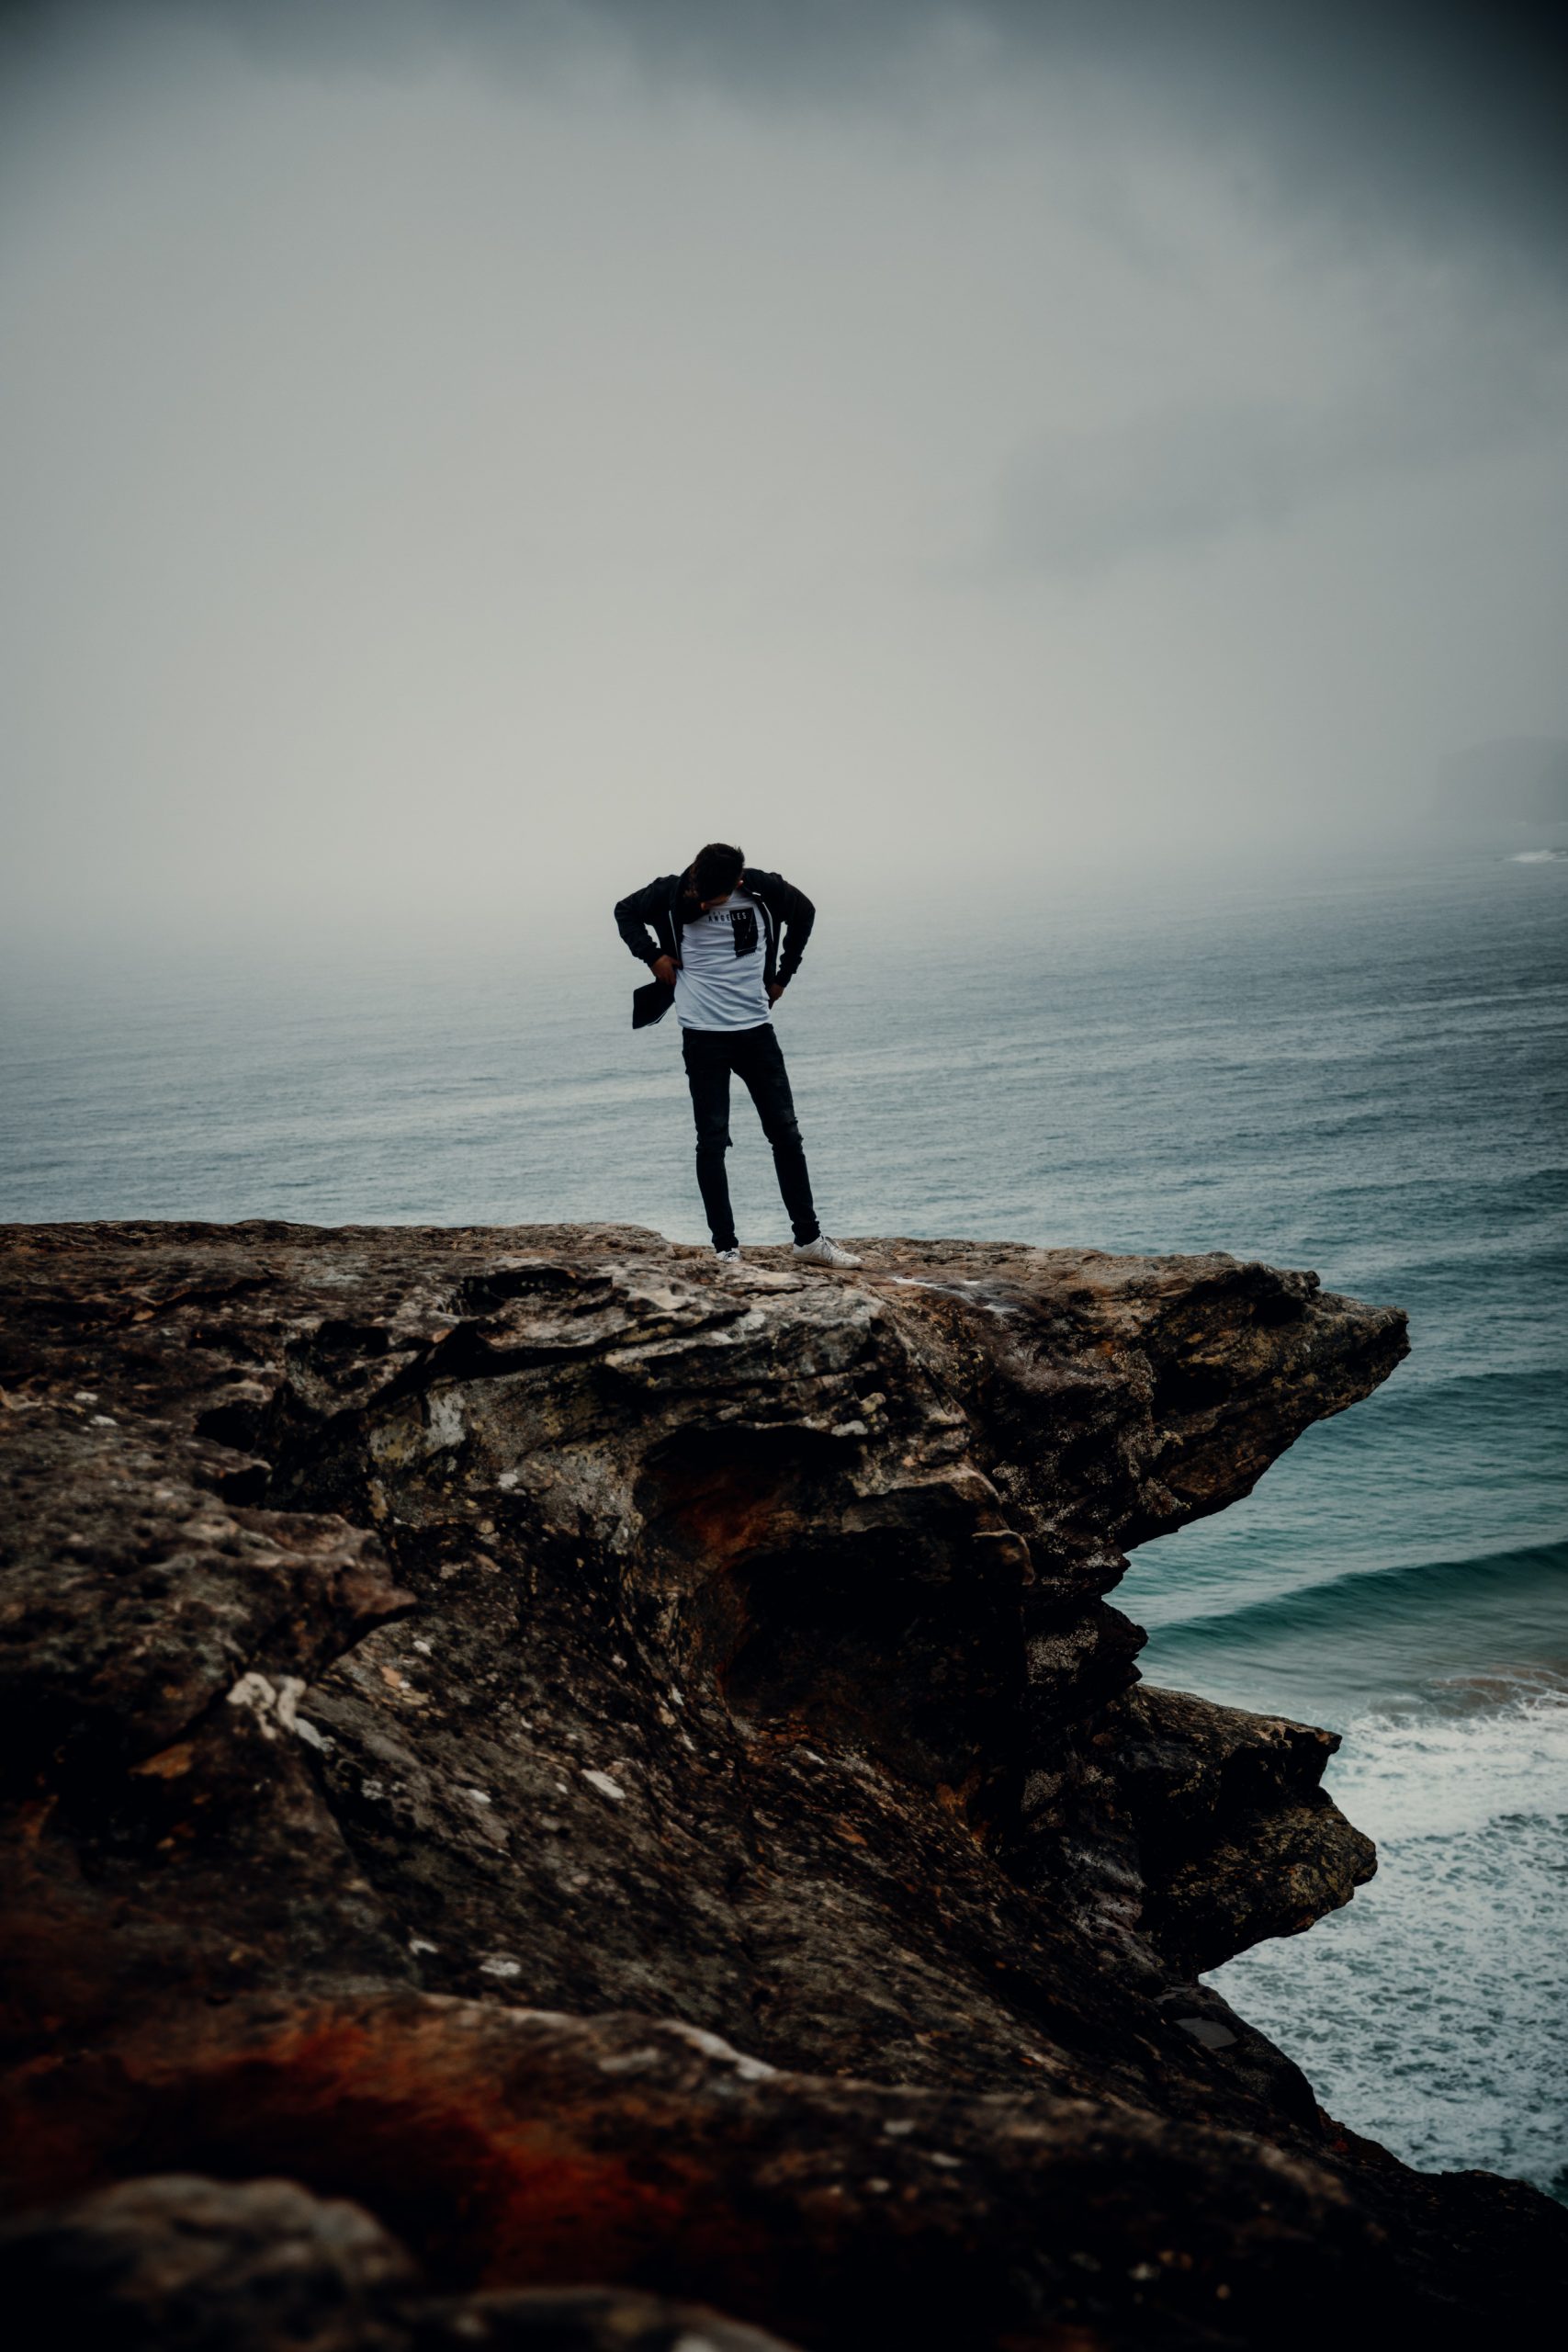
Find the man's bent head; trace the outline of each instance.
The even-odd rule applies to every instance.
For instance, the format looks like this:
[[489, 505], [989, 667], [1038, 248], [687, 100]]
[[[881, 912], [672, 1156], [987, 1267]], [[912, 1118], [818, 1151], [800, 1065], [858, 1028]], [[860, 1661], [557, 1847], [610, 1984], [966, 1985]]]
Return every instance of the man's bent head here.
[[744, 854], [740, 849], [722, 842], [710, 842], [699, 850], [691, 868], [690, 880], [692, 894], [705, 907], [728, 898], [739, 881], [745, 865]]

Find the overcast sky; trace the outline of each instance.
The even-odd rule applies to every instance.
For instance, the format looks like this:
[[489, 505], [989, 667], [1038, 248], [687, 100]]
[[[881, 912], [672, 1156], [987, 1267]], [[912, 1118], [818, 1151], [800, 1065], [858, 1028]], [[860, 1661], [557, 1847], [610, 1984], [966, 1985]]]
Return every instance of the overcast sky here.
[[613, 0], [120, 0], [116, 7], [0, 6], [0, 300], [7, 357], [0, 400], [0, 638], [9, 921], [177, 924], [193, 906], [251, 922], [335, 909], [453, 911], [628, 888], [720, 832], [788, 871], [1044, 873], [1080, 861], [1360, 831], [1425, 804], [1442, 758], [1485, 737], [1568, 731], [1568, 146], [1562, 63], [1530, 11], [1165, 0], [965, 6]]

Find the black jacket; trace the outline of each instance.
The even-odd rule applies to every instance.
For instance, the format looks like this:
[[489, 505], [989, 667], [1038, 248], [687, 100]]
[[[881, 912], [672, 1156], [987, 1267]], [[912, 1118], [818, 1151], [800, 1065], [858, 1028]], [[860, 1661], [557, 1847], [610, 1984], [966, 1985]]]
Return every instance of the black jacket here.
[[[765, 937], [764, 984], [786, 985], [798, 967], [816, 917], [812, 900], [776, 873], [748, 867], [736, 887], [746, 890], [762, 909]], [[649, 965], [666, 954], [679, 963], [682, 918], [677, 908], [687, 879], [685, 872], [660, 876], [620, 901], [614, 910], [618, 931], [633, 955]], [[673, 989], [656, 978], [634, 992], [633, 1026], [639, 1027], [661, 1020], [673, 1001]]]

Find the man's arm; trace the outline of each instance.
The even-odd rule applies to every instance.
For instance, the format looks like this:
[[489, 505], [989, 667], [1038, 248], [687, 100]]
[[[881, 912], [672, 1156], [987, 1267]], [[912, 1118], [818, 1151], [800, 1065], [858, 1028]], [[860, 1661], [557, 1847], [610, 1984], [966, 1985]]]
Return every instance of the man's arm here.
[[652, 967], [664, 954], [656, 933], [650, 930], [650, 921], [660, 905], [660, 883], [657, 880], [624, 899], [615, 907], [615, 920], [619, 933], [631, 953], [639, 959]]
[[775, 916], [780, 925], [780, 949], [775, 978], [780, 989], [787, 985], [797, 970], [814, 924], [816, 910], [809, 897], [780, 876], [773, 877], [773, 885], [770, 894]]

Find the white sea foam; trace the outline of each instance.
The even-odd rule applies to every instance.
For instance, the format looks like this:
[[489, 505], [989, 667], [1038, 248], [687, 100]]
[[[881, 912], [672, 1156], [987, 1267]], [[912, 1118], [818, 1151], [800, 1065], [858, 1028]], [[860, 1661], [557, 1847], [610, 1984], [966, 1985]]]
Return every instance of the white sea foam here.
[[1568, 1689], [1560, 1678], [1538, 1671], [1450, 1689], [1433, 1711], [1362, 1718], [1349, 1727], [1333, 1785], [1337, 1802], [1379, 1843], [1380, 1875], [1347, 1909], [1302, 1937], [1258, 1947], [1216, 1974], [1226, 1998], [1300, 2062], [1329, 2111], [1418, 2165], [1487, 2167], [1568, 2194], [1568, 2012], [1562, 1996], [1562, 1953], [1568, 1947]]
[[1332, 1786], [1337, 1801], [1375, 1838], [1391, 1845], [1428, 1838], [1452, 1838], [1480, 1831], [1505, 1816], [1554, 1817], [1568, 1813], [1568, 1687], [1554, 1674], [1541, 1668], [1450, 1681], [1444, 1695], [1454, 1703], [1454, 1712], [1370, 1715], [1350, 1725]]
[[1529, 864], [1552, 862], [1568, 857], [1568, 850], [1551, 847], [1529, 850], [1513, 854], [1509, 862]]

